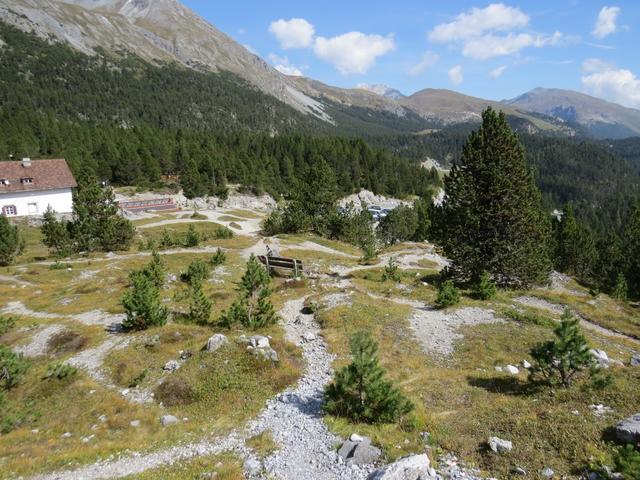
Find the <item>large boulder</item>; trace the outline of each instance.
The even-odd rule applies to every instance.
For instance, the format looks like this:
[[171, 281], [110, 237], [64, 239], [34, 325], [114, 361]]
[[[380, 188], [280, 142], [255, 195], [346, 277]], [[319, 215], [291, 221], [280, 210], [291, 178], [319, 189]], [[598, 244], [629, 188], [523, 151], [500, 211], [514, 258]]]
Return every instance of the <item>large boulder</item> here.
[[589, 352], [593, 357], [600, 367], [604, 368], [608, 368], [610, 360], [607, 353], [605, 351], [598, 349], [591, 349]]
[[635, 444], [640, 442], [640, 413], [639, 413], [625, 419], [616, 425], [615, 429], [615, 433], [617, 440], [624, 443]]
[[512, 450], [513, 446], [511, 441], [501, 439], [497, 437], [490, 437], [487, 443], [488, 443], [489, 447], [493, 452], [498, 453], [510, 452]]
[[381, 457], [381, 450], [371, 445], [370, 439], [366, 437], [362, 437], [355, 434], [351, 436], [349, 440], [345, 441], [339, 450], [338, 453], [345, 463], [359, 465], [366, 465], [375, 463]]
[[250, 337], [249, 341], [251, 346], [255, 348], [266, 348], [270, 347], [270, 343], [269, 338], [259, 335], [254, 336]]
[[424, 454], [405, 457], [395, 462], [373, 472], [369, 475], [368, 480], [431, 480], [437, 478], [434, 474], [434, 472], [430, 467], [430, 462], [429, 457]]
[[222, 334], [216, 334], [208, 339], [205, 349], [208, 352], [214, 352], [216, 351], [225, 344], [229, 342], [226, 336]]

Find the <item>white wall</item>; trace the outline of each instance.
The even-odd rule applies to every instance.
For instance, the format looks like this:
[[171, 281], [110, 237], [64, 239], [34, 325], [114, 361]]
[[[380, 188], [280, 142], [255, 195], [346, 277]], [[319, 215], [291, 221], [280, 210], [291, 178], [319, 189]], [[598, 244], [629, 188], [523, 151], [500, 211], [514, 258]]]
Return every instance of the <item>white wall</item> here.
[[44, 191], [21, 192], [7, 193], [0, 193], [0, 215], [2, 212], [2, 207], [9, 205], [14, 205], [17, 210], [17, 216], [42, 215], [50, 205], [57, 213], [68, 213], [72, 212], [72, 188], [61, 189]]

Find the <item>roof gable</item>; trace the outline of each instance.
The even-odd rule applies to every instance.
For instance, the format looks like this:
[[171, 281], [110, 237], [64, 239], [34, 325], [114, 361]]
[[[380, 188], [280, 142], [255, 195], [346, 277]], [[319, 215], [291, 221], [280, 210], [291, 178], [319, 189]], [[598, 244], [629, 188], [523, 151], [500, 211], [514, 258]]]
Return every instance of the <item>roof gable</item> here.
[[24, 166], [22, 161], [0, 161], [0, 194], [35, 191], [43, 191], [77, 187], [77, 183], [67, 164], [66, 160], [62, 159], [49, 159], [45, 160], [30, 160], [30, 166]]

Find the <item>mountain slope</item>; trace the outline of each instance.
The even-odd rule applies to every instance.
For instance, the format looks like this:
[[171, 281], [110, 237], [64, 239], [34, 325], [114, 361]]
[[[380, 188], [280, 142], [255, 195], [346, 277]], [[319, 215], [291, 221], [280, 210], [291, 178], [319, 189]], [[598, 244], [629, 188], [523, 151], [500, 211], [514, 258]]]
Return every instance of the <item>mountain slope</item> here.
[[577, 124], [585, 128], [588, 134], [597, 138], [621, 138], [640, 135], [640, 110], [632, 109], [584, 94], [575, 91], [556, 89], [537, 88], [514, 99], [504, 101], [503, 103], [518, 108], [554, 117], [566, 122]]
[[0, 19], [25, 31], [33, 31], [43, 38], [54, 37], [85, 53], [94, 54], [99, 47], [114, 52], [123, 50], [131, 52], [145, 59], [164, 62], [176, 61], [189, 67], [216, 71], [225, 70], [240, 76], [264, 92], [270, 94], [300, 111], [322, 116], [322, 107], [292, 86], [286, 77], [176, 0], [4, 0], [0, 5]]

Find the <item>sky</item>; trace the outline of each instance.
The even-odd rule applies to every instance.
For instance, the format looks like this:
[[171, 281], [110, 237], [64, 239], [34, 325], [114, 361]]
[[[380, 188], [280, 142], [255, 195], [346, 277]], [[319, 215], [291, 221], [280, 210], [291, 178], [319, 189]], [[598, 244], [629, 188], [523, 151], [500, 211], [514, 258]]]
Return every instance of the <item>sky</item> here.
[[324, 0], [320, 2], [291, 1], [287, 0], [212, 2], [208, 0], [182, 0], [190, 7], [215, 26], [286, 74], [303, 75], [331, 85], [350, 88], [363, 84], [384, 84], [410, 94], [425, 88], [447, 88], [478, 97], [497, 100], [513, 98], [536, 87], [561, 88], [579, 91], [635, 108], [640, 107], [640, 0], [629, 0], [607, 3], [591, 0], [538, 0], [498, 3], [470, 1], [389, 0]]

